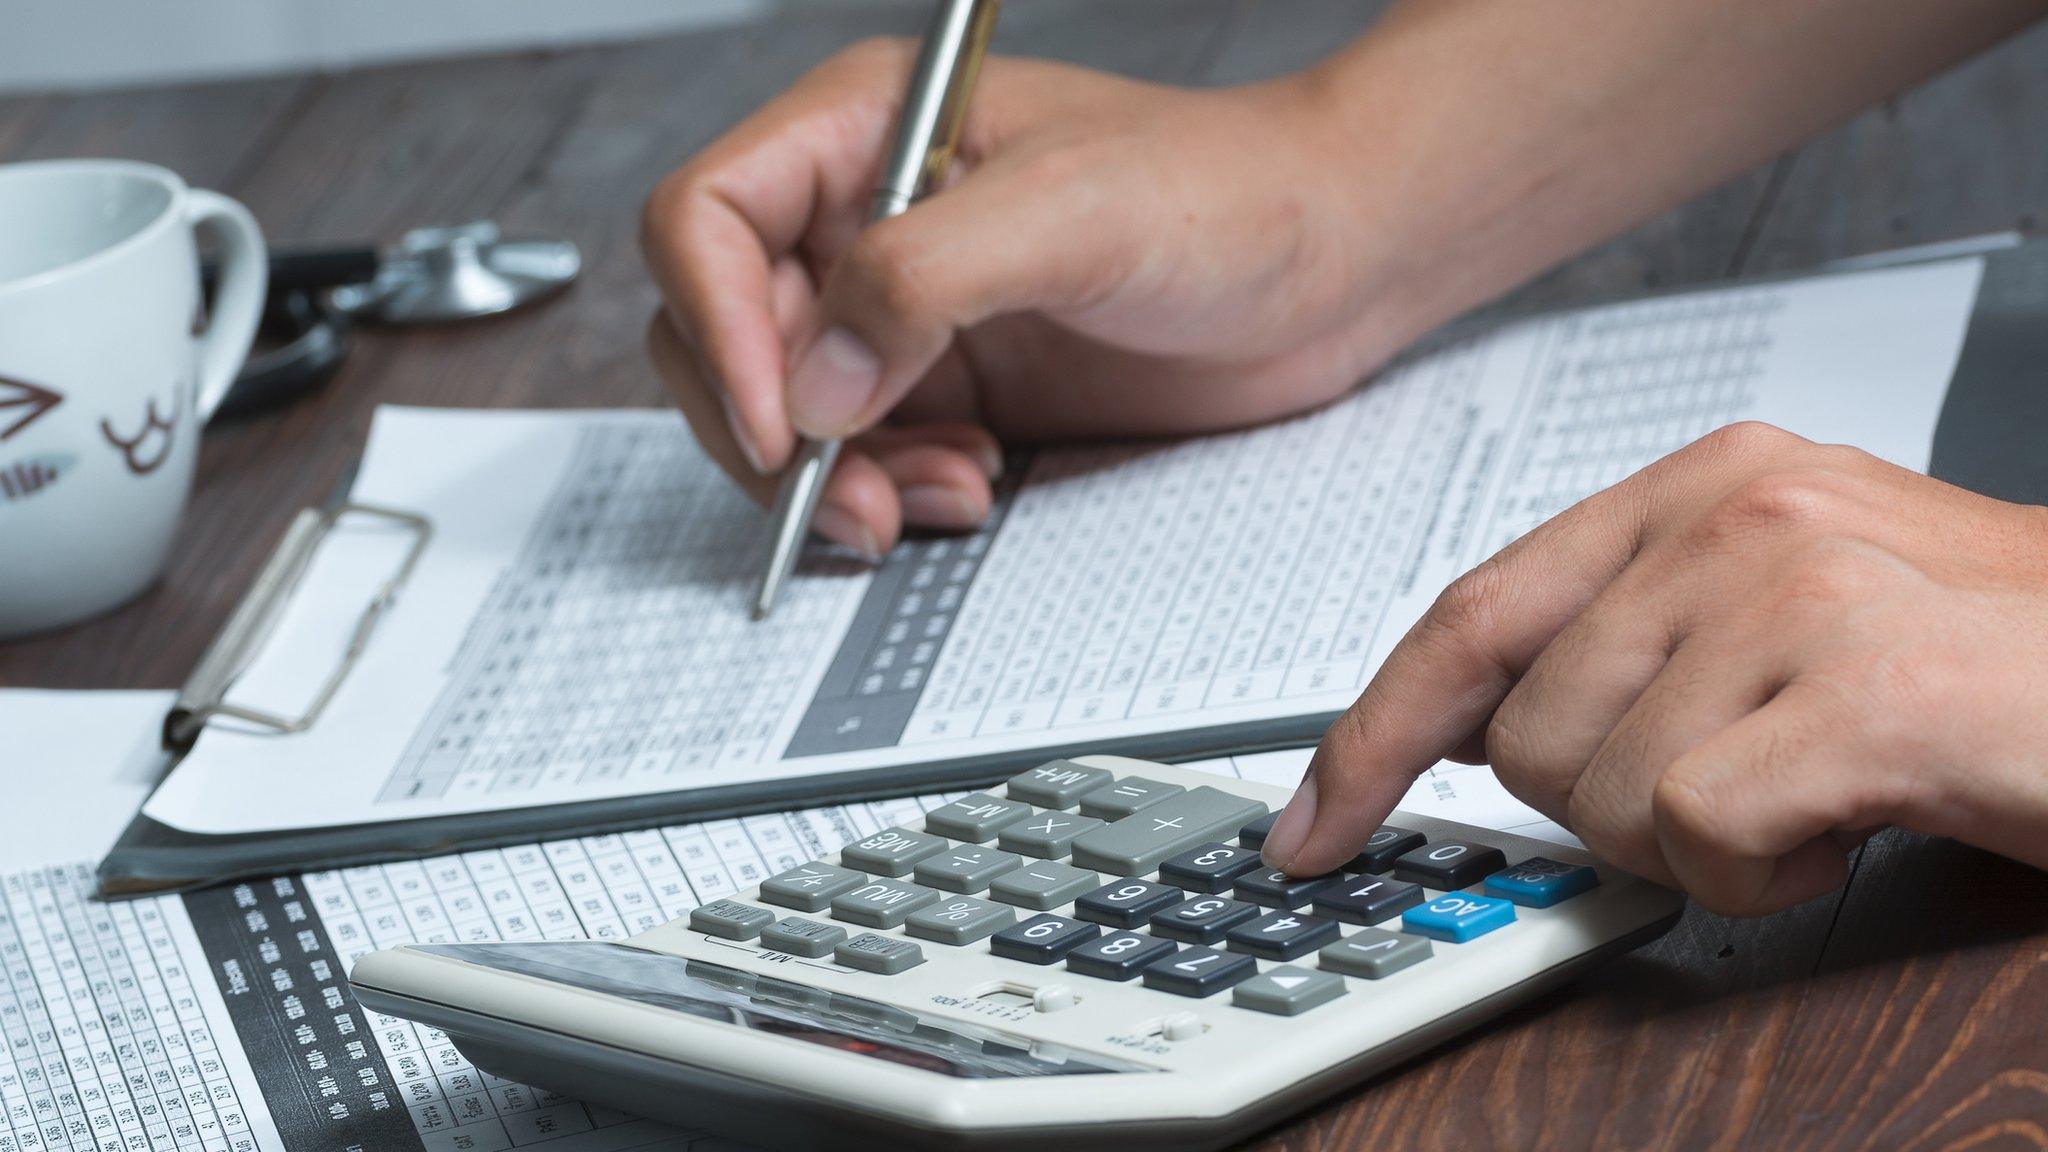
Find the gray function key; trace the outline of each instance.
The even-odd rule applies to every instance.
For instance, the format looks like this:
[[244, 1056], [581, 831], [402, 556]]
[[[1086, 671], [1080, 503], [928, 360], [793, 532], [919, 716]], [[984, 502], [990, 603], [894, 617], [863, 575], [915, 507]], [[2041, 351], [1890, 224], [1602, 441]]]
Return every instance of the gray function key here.
[[1036, 813], [1004, 828], [997, 841], [999, 847], [1005, 850], [1046, 859], [1055, 859], [1069, 855], [1073, 840], [1080, 835], [1105, 824], [1101, 819], [1055, 810]]
[[899, 877], [909, 874], [918, 862], [949, 847], [945, 839], [925, 833], [898, 827], [886, 829], [847, 845], [841, 852], [841, 863], [849, 868], [890, 877]]
[[1078, 837], [1072, 846], [1075, 865], [1128, 876], [1142, 876], [1153, 872], [1164, 860], [1188, 848], [1208, 842], [1239, 827], [1266, 810], [1263, 804], [1209, 786], [1201, 786], [1153, 805], [1134, 814]]
[[984, 793], [975, 793], [935, 809], [926, 816], [925, 831], [972, 843], [984, 843], [996, 838], [997, 834], [1010, 824], [1029, 815], [1031, 807], [1020, 801], [1001, 798]]
[[949, 848], [920, 862], [912, 875], [917, 882], [956, 893], [978, 893], [986, 890], [993, 879], [1020, 866], [1022, 859], [1015, 854], [976, 845], [962, 845]]
[[845, 929], [838, 926], [796, 917], [785, 917], [762, 931], [760, 941], [763, 947], [805, 958], [818, 958], [829, 954], [848, 937]]
[[858, 886], [868, 879], [864, 874], [819, 861], [812, 861], [798, 865], [762, 882], [760, 889], [760, 899], [765, 902], [807, 912], [818, 912], [829, 906], [831, 899]]
[[1432, 956], [1432, 946], [1426, 938], [1374, 928], [1367, 928], [1322, 948], [1319, 953], [1319, 966], [1330, 971], [1371, 979], [1381, 979]]
[[1047, 910], [1068, 903], [1100, 886], [1100, 878], [1094, 873], [1051, 861], [1038, 861], [1029, 863], [996, 878], [989, 887], [989, 897], [1002, 902], [1035, 910]]
[[775, 921], [775, 915], [767, 910], [724, 899], [720, 899], [692, 910], [689, 920], [690, 928], [708, 935], [740, 941], [752, 940], [767, 926]]
[[950, 896], [920, 909], [907, 918], [904, 926], [908, 934], [955, 946], [965, 945], [984, 938], [1014, 923], [1016, 914], [1012, 908], [967, 896]]
[[1182, 786], [1138, 777], [1124, 777], [1101, 786], [1083, 796], [1080, 802], [1081, 814], [1112, 820], [1124, 818], [1150, 805], [1186, 791]]
[[836, 946], [833, 958], [840, 964], [864, 971], [881, 974], [896, 974], [921, 964], [924, 960], [920, 946], [908, 940], [869, 934], [863, 934]]
[[1345, 991], [1343, 979], [1332, 972], [1308, 970], [1291, 965], [1280, 965], [1233, 987], [1232, 999], [1237, 1007], [1283, 1016], [1296, 1015], [1341, 996]]
[[902, 924], [909, 914], [940, 899], [939, 892], [922, 886], [898, 881], [873, 880], [835, 898], [831, 903], [832, 916], [836, 919], [873, 928], [893, 928]]
[[1012, 778], [1007, 785], [1007, 794], [1010, 798], [1049, 808], [1068, 808], [1074, 806], [1082, 796], [1110, 780], [1113, 776], [1108, 770], [1086, 766], [1067, 760], [1055, 760]]

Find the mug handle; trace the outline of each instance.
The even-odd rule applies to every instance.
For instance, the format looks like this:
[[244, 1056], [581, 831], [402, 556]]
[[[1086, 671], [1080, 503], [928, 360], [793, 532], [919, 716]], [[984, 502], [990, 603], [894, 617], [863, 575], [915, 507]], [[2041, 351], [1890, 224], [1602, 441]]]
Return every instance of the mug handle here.
[[263, 312], [268, 276], [266, 247], [260, 228], [251, 213], [238, 202], [210, 191], [190, 189], [186, 222], [195, 229], [211, 227], [221, 240], [220, 276], [205, 330], [199, 336], [199, 373], [195, 404], [202, 424], [209, 420], [235, 382], [256, 336]]

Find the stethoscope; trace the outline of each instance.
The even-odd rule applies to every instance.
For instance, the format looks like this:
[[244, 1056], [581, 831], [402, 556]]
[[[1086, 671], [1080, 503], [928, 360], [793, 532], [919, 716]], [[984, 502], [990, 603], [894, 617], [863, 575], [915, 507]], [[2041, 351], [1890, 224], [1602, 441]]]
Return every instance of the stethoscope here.
[[486, 221], [461, 226], [423, 228], [407, 233], [398, 244], [382, 250], [370, 245], [275, 250], [272, 254], [261, 349], [252, 353], [213, 419], [220, 421], [279, 406], [315, 391], [336, 373], [351, 349], [356, 322], [401, 326], [445, 323], [503, 314], [548, 298], [566, 289], [581, 269], [577, 247], [565, 241], [505, 240], [496, 224]]

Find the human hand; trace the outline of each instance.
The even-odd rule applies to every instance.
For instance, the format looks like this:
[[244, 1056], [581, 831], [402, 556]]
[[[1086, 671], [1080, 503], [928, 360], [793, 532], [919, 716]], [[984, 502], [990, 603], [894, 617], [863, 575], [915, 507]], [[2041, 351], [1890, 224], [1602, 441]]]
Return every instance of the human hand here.
[[706, 451], [758, 500], [769, 501], [799, 437], [852, 437], [824, 494], [816, 524], [823, 535], [872, 555], [893, 545], [903, 524], [960, 530], [984, 519], [1001, 458], [997, 440], [1189, 434], [1254, 423], [1325, 403], [1440, 316], [1402, 320], [1364, 304], [1376, 264], [1371, 213], [1360, 215], [1355, 175], [1329, 159], [1358, 143], [1320, 140], [1314, 86], [1304, 78], [1232, 90], [1176, 90], [1051, 63], [997, 58], [987, 61], [959, 145], [956, 180], [900, 217], [862, 229], [912, 52], [909, 44], [873, 41], [837, 55], [666, 179], [647, 203], [643, 247], [666, 302], [649, 329], [651, 354]]
[[1817, 445], [1765, 425], [1724, 428], [1560, 514], [1453, 584], [1403, 641], [1316, 752], [1308, 777], [1264, 845], [1270, 862], [1302, 875], [1331, 870], [1354, 853], [1418, 775], [1443, 757], [1491, 762], [1509, 791], [1572, 830], [1601, 858], [1654, 881], [1684, 889], [1714, 912], [1755, 915], [1797, 904], [1844, 882], [1847, 851], [1886, 824], [1950, 837], [2042, 867], [2048, 863], [2048, 510], [1980, 497], [1843, 447]]

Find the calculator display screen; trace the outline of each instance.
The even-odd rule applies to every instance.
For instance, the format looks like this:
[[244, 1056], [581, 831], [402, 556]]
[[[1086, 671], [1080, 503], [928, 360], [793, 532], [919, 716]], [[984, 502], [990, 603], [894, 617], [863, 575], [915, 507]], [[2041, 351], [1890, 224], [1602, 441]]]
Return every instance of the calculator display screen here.
[[958, 1078], [989, 1079], [1156, 1071], [1148, 1066], [1006, 1034], [993, 1029], [932, 1016], [808, 986], [610, 942], [581, 942], [418, 945], [416, 949], [488, 968], [525, 975], [752, 1030]]

